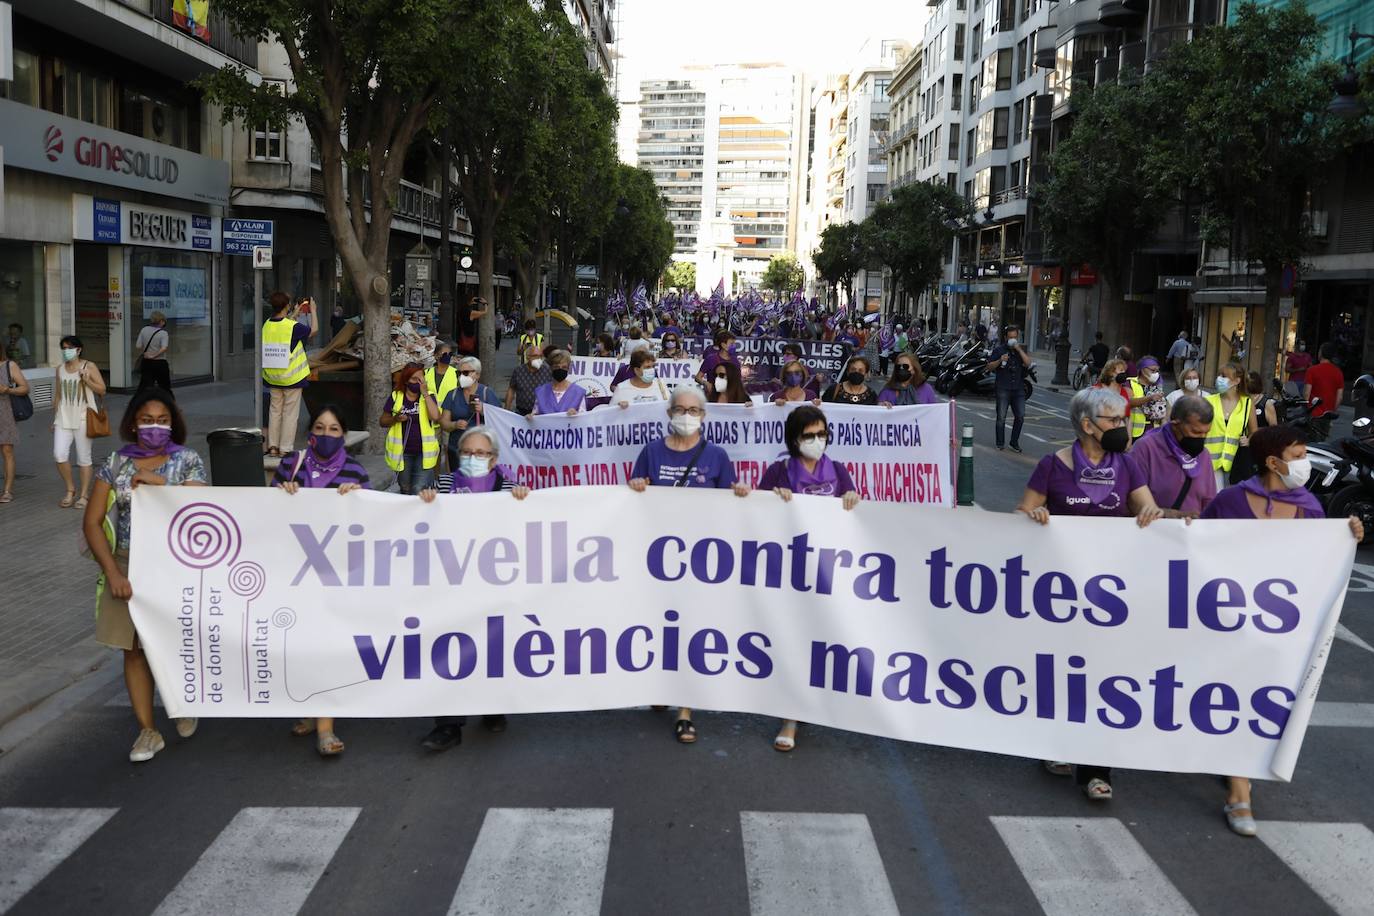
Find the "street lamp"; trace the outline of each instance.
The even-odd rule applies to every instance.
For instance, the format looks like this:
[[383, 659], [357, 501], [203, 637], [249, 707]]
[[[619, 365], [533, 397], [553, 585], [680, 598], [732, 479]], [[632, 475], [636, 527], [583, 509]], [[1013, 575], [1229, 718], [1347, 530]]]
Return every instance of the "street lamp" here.
[[1327, 112], [1340, 118], [1351, 119], [1362, 116], [1365, 112], [1365, 106], [1359, 99], [1359, 80], [1355, 65], [1355, 51], [1358, 42], [1363, 39], [1374, 40], [1374, 34], [1358, 32], [1353, 26], [1348, 36], [1350, 48], [1347, 57], [1345, 74], [1334, 84], [1335, 94], [1327, 107]]

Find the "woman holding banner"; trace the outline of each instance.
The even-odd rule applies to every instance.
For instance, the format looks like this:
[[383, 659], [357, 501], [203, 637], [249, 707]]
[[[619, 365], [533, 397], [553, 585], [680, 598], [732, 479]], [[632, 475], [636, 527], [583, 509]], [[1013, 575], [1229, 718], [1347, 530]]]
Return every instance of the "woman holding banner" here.
[[[129, 611], [132, 588], [128, 575], [132, 492], [139, 486], [206, 486], [206, 473], [201, 457], [194, 451], [183, 446], [188, 433], [185, 420], [170, 393], [151, 387], [138, 392], [129, 403], [117, 431], [127, 444], [110, 456], [98, 471], [83, 521], [83, 532], [92, 556], [103, 570], [97, 586], [95, 641], [123, 651], [125, 684], [140, 732], [129, 754], [130, 762], [146, 762], [166, 746], [154, 723], [154, 679]], [[183, 739], [193, 736], [199, 723], [196, 718], [177, 718], [176, 731]]]
[[794, 359], [784, 364], [781, 376], [782, 389], [772, 396], [773, 402], [778, 405], [796, 401], [809, 401], [818, 406], [821, 402], [819, 397], [813, 394], [809, 387], [809, 374], [804, 364], [799, 360]]
[[879, 403], [889, 406], [905, 406], [937, 403], [938, 399], [933, 388], [929, 383], [916, 357], [908, 353], [900, 352], [896, 355], [891, 376], [878, 396]]
[[866, 383], [866, 379], [871, 369], [871, 364], [866, 356], [856, 355], [849, 360], [841, 380], [830, 386], [821, 398], [824, 402], [856, 405], [875, 406], [878, 402], [878, 397]]
[[[332, 405], [324, 405], [310, 419], [310, 432], [306, 449], [286, 454], [276, 469], [272, 485], [294, 496], [301, 488], [318, 489], [334, 489], [341, 495], [357, 490], [370, 488], [369, 477], [365, 468], [350, 456], [345, 449], [346, 425], [340, 410]], [[343, 752], [344, 745], [334, 732], [335, 720], [331, 717], [301, 718], [290, 731], [293, 735], [302, 737], [314, 733], [316, 737], [316, 748], [321, 757], [335, 756]]]
[[550, 369], [551, 381], [536, 388], [534, 395], [534, 407], [529, 416], [565, 413], [572, 417], [585, 408], [586, 392], [581, 386], [568, 380], [571, 364], [571, 355], [565, 350], [553, 350], [548, 360]]
[[[1321, 505], [1305, 485], [1311, 473], [1304, 433], [1290, 426], [1269, 426], [1257, 430], [1249, 437], [1250, 447], [1257, 474], [1241, 483], [1223, 489], [1201, 514], [1201, 519], [1257, 519], [1261, 520], [1322, 519], [1326, 516]], [[1223, 810], [1230, 830], [1242, 836], [1256, 836], [1258, 831], [1251, 802], [1251, 787], [1248, 777], [1228, 777], [1228, 794]], [[1363, 541], [1364, 529], [1361, 520], [1353, 516], [1348, 519], [1350, 529], [1357, 542]]]
[[[1031, 476], [1017, 510], [1040, 525], [1048, 524], [1052, 515], [1108, 517], [1135, 517], [1142, 528], [1164, 514], [1155, 502], [1137, 463], [1125, 452], [1130, 443], [1127, 403], [1113, 387], [1078, 390], [1069, 403], [1070, 423], [1078, 441], [1041, 459]], [[1077, 784], [1091, 801], [1104, 801], [1113, 798], [1110, 767], [1080, 765], [1076, 767], [1061, 761], [1044, 761], [1045, 768], [1055, 775], [1075, 775]]]
[[722, 362], [714, 368], [709, 386], [706, 389], [706, 396], [709, 403], [732, 404], [742, 404], [753, 406], [753, 402], [744, 385], [739, 364], [731, 362]]
[[[824, 454], [830, 437], [828, 423], [823, 412], [815, 406], [807, 405], [796, 408], [788, 417], [784, 426], [784, 437], [789, 457], [774, 463], [763, 474], [758, 489], [762, 491], [771, 490], [785, 502], [790, 501], [794, 494], [840, 497], [845, 510], [851, 510], [860, 502], [860, 496], [845, 466]], [[784, 719], [772, 746], [779, 752], [789, 752], [794, 748], [798, 721]]]
[[[749, 495], [748, 485], [737, 483], [734, 464], [723, 448], [705, 440], [701, 432], [707, 406], [705, 394], [694, 385], [681, 385], [673, 391], [668, 405], [669, 435], [645, 445], [635, 460], [628, 484], [633, 491], [643, 493], [648, 486], [732, 489], [738, 497]], [[696, 740], [691, 708], [683, 707], [679, 711], [673, 732], [680, 743], [689, 744]]]
[[668, 401], [668, 391], [662, 380], [656, 378], [656, 359], [652, 351], [646, 348], [637, 350], [631, 354], [630, 361], [631, 376], [626, 380], [619, 383], [612, 389], [611, 400], [623, 409], [633, 403], [664, 402]]

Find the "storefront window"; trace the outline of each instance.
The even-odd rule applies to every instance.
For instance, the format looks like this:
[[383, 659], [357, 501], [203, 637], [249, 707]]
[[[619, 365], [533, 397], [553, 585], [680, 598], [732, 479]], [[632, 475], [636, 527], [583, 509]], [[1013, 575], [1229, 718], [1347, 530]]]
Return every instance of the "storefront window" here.
[[170, 340], [170, 368], [174, 378], [205, 377], [212, 375], [212, 344], [211, 323], [212, 277], [210, 256], [198, 253], [135, 248], [130, 251], [129, 276], [129, 351], [131, 363], [140, 355], [134, 346], [139, 333], [156, 310], [166, 316]]
[[26, 369], [48, 365], [43, 257], [43, 246], [38, 244], [0, 241], [0, 340], [4, 341], [5, 354]]

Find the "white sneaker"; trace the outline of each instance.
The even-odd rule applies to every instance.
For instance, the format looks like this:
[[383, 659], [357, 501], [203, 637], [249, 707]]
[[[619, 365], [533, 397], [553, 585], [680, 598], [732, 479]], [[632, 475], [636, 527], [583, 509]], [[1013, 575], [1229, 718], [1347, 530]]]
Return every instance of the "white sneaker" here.
[[175, 720], [176, 731], [181, 738], [188, 738], [194, 735], [198, 726], [198, 718], [194, 717], [188, 717], [186, 718], [179, 718]]
[[158, 731], [154, 729], [143, 729], [130, 752], [129, 756], [130, 762], [143, 762], [151, 759], [166, 746], [164, 740]]

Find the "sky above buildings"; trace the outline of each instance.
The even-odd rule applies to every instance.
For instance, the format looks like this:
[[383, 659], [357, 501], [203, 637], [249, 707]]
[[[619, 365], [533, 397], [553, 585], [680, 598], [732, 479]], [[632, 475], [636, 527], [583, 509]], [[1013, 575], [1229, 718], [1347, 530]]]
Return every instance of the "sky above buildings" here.
[[617, 48], [620, 55], [619, 96], [624, 101], [637, 101], [639, 80], [666, 73], [680, 65], [774, 61], [794, 66], [813, 73], [842, 72], [855, 62], [865, 39], [899, 38], [917, 44], [928, 9], [921, 0], [620, 0]]

